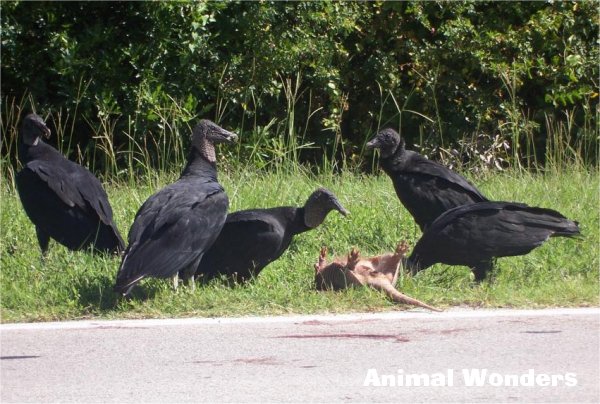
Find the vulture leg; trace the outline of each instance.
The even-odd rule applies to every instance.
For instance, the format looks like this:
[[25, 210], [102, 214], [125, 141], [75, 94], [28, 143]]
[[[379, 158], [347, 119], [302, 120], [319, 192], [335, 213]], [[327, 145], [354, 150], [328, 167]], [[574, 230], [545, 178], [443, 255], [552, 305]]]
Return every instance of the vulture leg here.
[[490, 273], [493, 268], [493, 261], [483, 261], [478, 264], [472, 268], [472, 271], [474, 275], [475, 279], [476, 282], [479, 283], [485, 280], [487, 274], [489, 271]]
[[172, 284], [174, 291], [176, 291], [178, 287], [179, 278], [178, 273], [175, 273], [172, 278]]
[[190, 288], [193, 293], [195, 290], [195, 281], [193, 276], [186, 280], [186, 283]]
[[42, 261], [47, 255], [48, 248], [50, 236], [37, 226], [35, 228], [38, 241], [42, 254]]
[[196, 269], [201, 261], [203, 254], [201, 254], [198, 258], [180, 272], [182, 278], [186, 285], [190, 287], [192, 292], [196, 291], [195, 290], [195, 277], [194, 277]]

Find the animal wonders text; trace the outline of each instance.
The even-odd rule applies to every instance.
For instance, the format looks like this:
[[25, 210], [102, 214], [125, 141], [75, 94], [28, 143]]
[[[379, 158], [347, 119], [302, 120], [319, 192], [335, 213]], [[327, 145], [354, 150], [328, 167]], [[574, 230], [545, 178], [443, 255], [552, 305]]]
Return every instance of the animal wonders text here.
[[363, 386], [388, 387], [451, 387], [455, 386], [478, 387], [488, 386], [507, 387], [575, 387], [578, 383], [576, 373], [570, 372], [553, 374], [537, 372], [533, 369], [529, 369], [525, 372], [505, 374], [491, 371], [487, 369], [448, 369], [444, 372], [430, 373], [409, 373], [400, 368], [395, 374], [387, 374], [379, 373], [376, 369], [372, 368], [367, 370]]

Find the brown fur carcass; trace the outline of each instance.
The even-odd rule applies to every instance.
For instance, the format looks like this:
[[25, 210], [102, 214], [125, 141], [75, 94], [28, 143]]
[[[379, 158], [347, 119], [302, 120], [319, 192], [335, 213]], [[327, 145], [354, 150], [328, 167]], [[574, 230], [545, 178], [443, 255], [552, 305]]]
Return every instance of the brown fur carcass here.
[[322, 247], [318, 261], [315, 265], [315, 284], [317, 290], [339, 290], [357, 286], [369, 286], [377, 290], [385, 292], [394, 302], [422, 307], [434, 311], [442, 311], [401, 293], [394, 286], [396, 282], [401, 261], [408, 250], [408, 245], [404, 242], [400, 242], [393, 254], [387, 254], [366, 258], [361, 258], [357, 250], [353, 248], [346, 258], [337, 258], [327, 265], [326, 261], [327, 247]]

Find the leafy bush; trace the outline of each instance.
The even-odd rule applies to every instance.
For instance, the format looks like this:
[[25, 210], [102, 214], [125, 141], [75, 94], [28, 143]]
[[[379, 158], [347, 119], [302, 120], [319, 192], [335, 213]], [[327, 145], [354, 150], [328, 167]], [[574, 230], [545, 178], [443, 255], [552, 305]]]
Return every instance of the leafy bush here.
[[381, 125], [397, 127], [410, 143], [426, 148], [459, 149], [459, 140], [486, 138], [508, 141], [513, 162], [544, 163], [546, 158], [564, 158], [556, 150], [572, 150], [571, 158], [589, 163], [597, 161], [598, 33], [596, 5], [592, 0], [579, 2], [187, 2], [2, 2], [2, 151], [14, 167], [14, 128], [21, 114], [34, 110], [47, 116], [66, 152], [108, 174], [131, 173], [141, 166], [167, 168], [182, 158], [189, 126], [199, 117], [209, 117], [243, 134], [237, 158], [250, 158], [260, 167], [273, 158], [290, 157], [303, 161], [360, 164], [364, 143]]

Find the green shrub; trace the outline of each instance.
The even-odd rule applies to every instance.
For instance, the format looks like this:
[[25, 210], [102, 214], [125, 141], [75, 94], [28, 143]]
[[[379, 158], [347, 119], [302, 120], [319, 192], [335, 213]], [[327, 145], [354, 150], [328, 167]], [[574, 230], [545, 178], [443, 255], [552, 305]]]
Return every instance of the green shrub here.
[[[282, 146], [306, 146], [292, 152], [297, 160], [341, 167], [350, 162], [360, 165], [364, 143], [381, 125], [397, 127], [410, 143], [426, 148], [453, 149], [464, 139], [499, 136], [509, 144], [511, 163], [540, 164], [566, 157], [556, 151], [569, 149], [568, 158], [591, 164], [597, 162], [598, 32], [596, 3], [590, 0], [578, 2], [80, 2], [2, 2], [2, 151], [4, 167], [15, 167], [14, 142], [19, 115], [34, 110], [48, 117], [54, 132], [62, 135], [58, 145], [74, 159], [85, 160], [97, 171], [109, 174], [130, 173], [144, 166], [163, 168], [178, 164], [186, 144], [187, 127], [198, 117], [209, 117], [241, 133], [242, 141], [236, 157], [250, 158], [259, 168], [272, 158], [281, 158]], [[469, 154], [458, 157], [468, 163]]]

